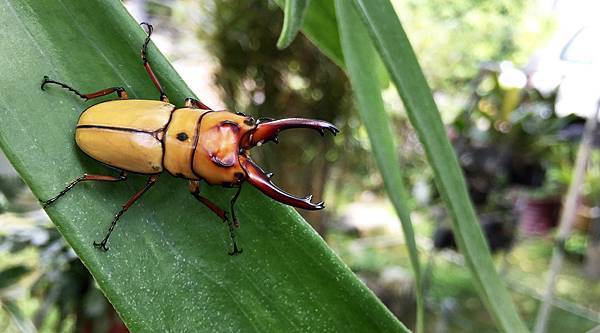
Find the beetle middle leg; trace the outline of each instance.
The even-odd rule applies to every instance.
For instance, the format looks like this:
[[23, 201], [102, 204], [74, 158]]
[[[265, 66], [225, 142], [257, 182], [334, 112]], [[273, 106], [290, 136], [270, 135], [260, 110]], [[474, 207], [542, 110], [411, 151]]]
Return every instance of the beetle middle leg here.
[[141, 57], [145, 68], [152, 82], [159, 92], [160, 94], [159, 100], [169, 103], [169, 100], [164, 91], [157, 77], [153, 71], [147, 56], [148, 45], [150, 41], [153, 30], [153, 27], [150, 23], [143, 22], [139, 25], [144, 25], [148, 28], [147, 35], [141, 50]]
[[77, 90], [65, 84], [58, 81], [52, 80], [47, 76], [44, 76], [44, 79], [41, 85], [41, 89], [45, 91], [45, 86], [48, 84], [54, 84], [59, 86], [72, 92], [81, 98], [87, 101], [88, 100], [104, 96], [116, 92], [120, 99], [128, 99], [128, 95], [126, 91], [123, 87], [113, 87], [104, 89], [99, 91], [86, 94], [82, 94]]
[[199, 181], [190, 181], [189, 188], [190, 192], [196, 199], [202, 203], [225, 222], [227, 222], [229, 229], [230, 236], [233, 246], [233, 251], [228, 254], [231, 255], [236, 255], [242, 253], [242, 249], [238, 248], [235, 232], [235, 228], [238, 224], [233, 210], [233, 206], [239, 194], [239, 189], [231, 203], [232, 221], [228, 216], [226, 212], [208, 199], [200, 194], [200, 190]]
[[67, 185], [62, 191], [52, 198], [42, 202], [43, 209], [47, 207], [53, 203], [58, 199], [64, 195], [69, 191], [76, 185], [81, 182], [86, 181], [105, 181], [112, 182], [125, 181], [128, 175], [125, 171], [121, 171], [119, 176], [96, 175], [90, 174], [85, 174], [77, 178]]
[[108, 241], [110, 236], [114, 229], [117, 223], [120, 218], [130, 207], [134, 203], [147, 191], [155, 184], [159, 176], [160, 175], [153, 175], [148, 178], [147, 182], [144, 187], [137, 192], [124, 204], [119, 212], [114, 216], [113, 220], [110, 225], [107, 233], [100, 243], [93, 241], [93, 245], [105, 251], [109, 249], [106, 245]]

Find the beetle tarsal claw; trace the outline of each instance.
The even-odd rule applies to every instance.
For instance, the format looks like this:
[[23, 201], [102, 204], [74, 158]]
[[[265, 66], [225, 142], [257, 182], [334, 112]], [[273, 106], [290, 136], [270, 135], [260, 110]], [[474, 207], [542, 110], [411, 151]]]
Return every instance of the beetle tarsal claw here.
[[324, 208], [323, 202], [315, 203], [311, 203], [312, 195], [302, 198], [294, 196], [284, 191], [271, 182], [269, 175], [267, 174], [251, 160], [244, 156], [239, 156], [240, 164], [246, 173], [248, 182], [273, 199], [282, 203], [296, 207], [309, 210], [319, 210]]
[[45, 86], [48, 82], [50, 80], [48, 76], [45, 75], [43, 78], [43, 80], [40, 87], [42, 89], [40, 90], [45, 90]]
[[100, 249], [106, 252], [107, 251], [110, 249], [107, 247], [105, 242], [103, 241], [99, 243], [94, 241], [93, 244], [95, 247]]
[[233, 251], [228, 253], [231, 256], [235, 256], [239, 254], [243, 253], [243, 249], [240, 249], [236, 246], [238, 245], [234, 243], [234, 247]]

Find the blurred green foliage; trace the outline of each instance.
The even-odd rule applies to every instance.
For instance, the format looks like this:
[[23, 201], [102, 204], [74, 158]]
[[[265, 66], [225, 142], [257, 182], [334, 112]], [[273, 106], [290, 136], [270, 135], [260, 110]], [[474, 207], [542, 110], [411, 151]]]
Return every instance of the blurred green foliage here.
[[469, 0], [447, 1], [439, 0], [409, 0], [393, 2], [401, 19], [429, 82], [434, 91], [441, 90], [447, 93], [464, 92], [467, 84], [477, 73], [479, 63], [486, 61], [511, 61], [521, 66], [525, 65], [536, 50], [541, 47], [550, 35], [554, 24], [549, 15], [549, 11], [543, 9], [544, 3], [540, 1], [501, 0], [493, 1]]
[[[0, 179], [0, 193], [6, 193], [7, 203], [7, 210], [0, 215], [0, 309], [3, 308], [10, 319], [6, 323], [6, 328], [10, 333], [14, 327], [19, 332], [109, 332], [123, 332], [124, 326], [102, 293], [96, 286], [91, 275], [79, 259], [46, 217], [41, 215], [40, 206], [21, 180], [14, 176], [5, 176]], [[15, 260], [21, 264], [11, 264]], [[5, 332], [1, 326], [0, 332]]]
[[[427, 300], [427, 332], [436, 332], [445, 327], [445, 332], [498, 332], [482, 303], [460, 256], [450, 251], [431, 255], [422, 253], [422, 259], [425, 263], [425, 280]], [[496, 258], [497, 268], [502, 271], [511, 291], [512, 298], [529, 326], [533, 324], [539, 303], [537, 295], [544, 286], [545, 273], [552, 251], [552, 243], [543, 239], [532, 239], [520, 243], [509, 253]], [[328, 242], [351, 268], [361, 276], [380, 285], [386, 281], [385, 271], [391, 268], [409, 268], [408, 254], [402, 242], [391, 239], [380, 241], [363, 239], [359, 240], [335, 232], [328, 235]], [[599, 324], [588, 314], [600, 311], [600, 304], [597, 300], [597, 296], [600, 291], [600, 284], [590, 285], [590, 281], [580, 274], [579, 263], [568, 261], [561, 275], [561, 286], [556, 294], [563, 300], [562, 308], [554, 307], [549, 333], [576, 332], [585, 332]], [[397, 279], [393, 281], [397, 286], [397, 290], [383, 290], [383, 298], [390, 298], [390, 293], [398, 299], [402, 288], [410, 288], [410, 280]], [[394, 312], [403, 322], [410, 323], [412, 318], [410, 313]], [[418, 237], [427, 237], [428, 231], [417, 229]], [[570, 307], [565, 308], [565, 300]], [[412, 302], [409, 298], [404, 302]], [[404, 298], [410, 295], [402, 294]]]

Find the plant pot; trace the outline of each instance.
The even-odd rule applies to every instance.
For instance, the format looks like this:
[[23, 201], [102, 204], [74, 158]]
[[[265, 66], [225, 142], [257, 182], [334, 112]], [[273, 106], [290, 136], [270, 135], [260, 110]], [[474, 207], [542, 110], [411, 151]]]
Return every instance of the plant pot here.
[[519, 212], [519, 222], [520, 230], [523, 235], [546, 235], [550, 230], [558, 225], [559, 215], [561, 207], [561, 202], [559, 198], [523, 198], [517, 205]]

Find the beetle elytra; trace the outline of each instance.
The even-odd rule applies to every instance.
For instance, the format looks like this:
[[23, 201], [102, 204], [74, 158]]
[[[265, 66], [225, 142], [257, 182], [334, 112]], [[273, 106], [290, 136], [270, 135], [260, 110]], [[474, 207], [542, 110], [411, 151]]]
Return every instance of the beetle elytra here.
[[[188, 97], [183, 108], [178, 108], [170, 103], [147, 58], [147, 49], [153, 27], [145, 22], [141, 24], [147, 26], [148, 32], [141, 50], [143, 64], [150, 78], [160, 95], [159, 100], [128, 99], [127, 93], [123, 87], [113, 87], [84, 95], [70, 86], [45, 76], [41, 86], [42, 91], [49, 84], [57, 85], [70, 91], [87, 101], [114, 93], [118, 94], [119, 100], [106, 101], [92, 106], [82, 112], [75, 131], [76, 142], [80, 149], [91, 157], [109, 166], [121, 170], [118, 176], [84, 174], [71, 182], [59, 193], [50, 199], [42, 202], [44, 207], [49, 206], [79, 183], [85, 181], [117, 182], [126, 180], [129, 173], [148, 175], [147, 183], [128, 200], [114, 217], [104, 238], [93, 245], [107, 251], [107, 243], [118, 221], [131, 205], [155, 184], [160, 174], [165, 171], [174, 176], [188, 180], [190, 193], [220, 218], [228, 224], [233, 249], [230, 256], [243, 252], [237, 245], [234, 231], [238, 224], [234, 207], [244, 182], [250, 183], [272, 199], [302, 209], [316, 210], [324, 208], [323, 202], [312, 203], [312, 196], [297, 197], [283, 191], [271, 182], [270, 176], [252, 161], [249, 155], [250, 149], [267, 141], [276, 141], [280, 131], [292, 128], [313, 128], [323, 135], [327, 130], [335, 135], [339, 130], [329, 122], [311, 119], [291, 118], [278, 120], [258, 119], [239, 113], [213, 110], [198, 100]], [[200, 180], [209, 184], [238, 188], [230, 201], [229, 214], [200, 193]]]

